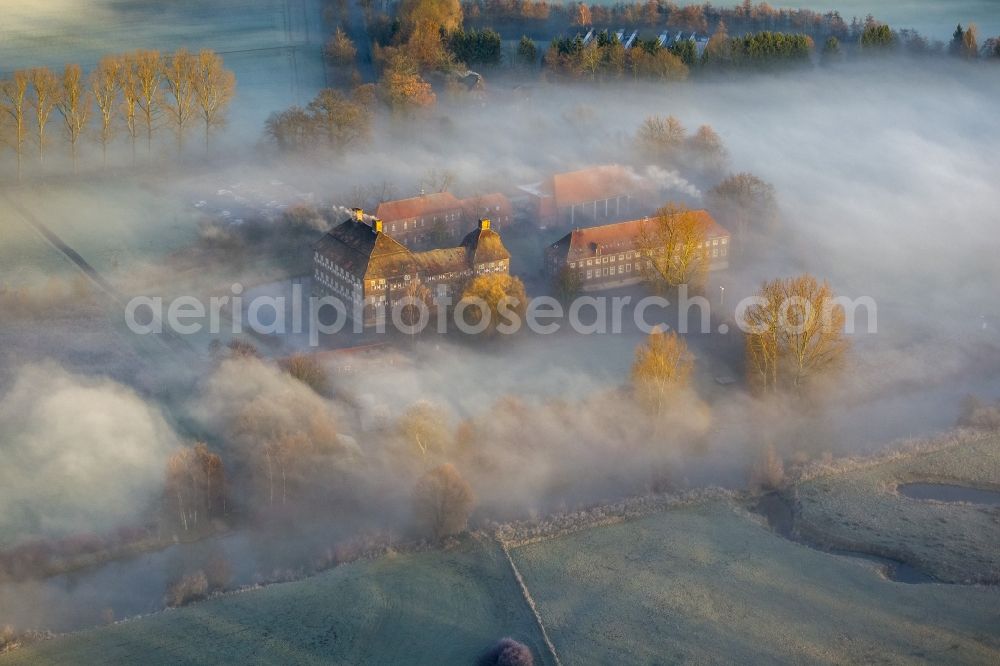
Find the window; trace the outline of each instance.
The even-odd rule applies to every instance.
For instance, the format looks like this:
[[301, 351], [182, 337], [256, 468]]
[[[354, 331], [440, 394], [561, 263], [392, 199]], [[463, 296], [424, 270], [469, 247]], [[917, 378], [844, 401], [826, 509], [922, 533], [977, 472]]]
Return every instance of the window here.
[[721, 244], [725, 246], [728, 242], [728, 238], [722, 238], [721, 240]]
[[592, 261], [593, 260], [589, 259], [586, 262], [587, 267], [592, 265]]
[[625, 255], [623, 254], [619, 254], [618, 257], [618, 261], [624, 261], [625, 257]]
[[721, 256], [725, 257], [727, 254], [727, 250], [724, 246], [721, 250]]
[[619, 265], [618, 268], [618, 272], [619, 274], [623, 274], [624, 272], [624, 267], [623, 265]]
[[712, 244], [713, 246], [717, 246], [719, 244], [719, 240], [716, 238], [717, 239], [713, 239]]
[[631, 272], [632, 268], [631, 267], [631, 263], [627, 263], [626, 265], [625, 263], [625, 268], [626, 272]]
[[586, 278], [591, 280], [593, 271], [591, 270], [587, 270], [586, 273]]
[[718, 257], [718, 249], [713, 249], [712, 254], [713, 257]]

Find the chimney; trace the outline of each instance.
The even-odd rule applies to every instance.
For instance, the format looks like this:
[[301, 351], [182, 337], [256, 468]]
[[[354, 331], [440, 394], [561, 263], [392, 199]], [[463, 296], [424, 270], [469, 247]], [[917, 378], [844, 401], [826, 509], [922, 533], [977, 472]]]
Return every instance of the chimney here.
[[361, 208], [353, 208], [352, 210], [355, 216], [356, 221], [362, 222], [364, 218], [364, 210]]
[[373, 218], [372, 223], [372, 228], [373, 232], [377, 234], [383, 232], [383, 221], [378, 218]]
[[489, 219], [484, 218], [479, 220], [479, 230], [482, 231], [489, 230], [491, 223]]

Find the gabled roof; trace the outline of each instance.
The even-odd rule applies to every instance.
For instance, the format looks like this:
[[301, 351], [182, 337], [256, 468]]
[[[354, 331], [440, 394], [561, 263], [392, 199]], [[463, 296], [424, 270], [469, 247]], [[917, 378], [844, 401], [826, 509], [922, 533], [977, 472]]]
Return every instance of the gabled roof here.
[[569, 206], [614, 198], [635, 193], [640, 187], [640, 178], [621, 165], [603, 165], [566, 173], [557, 174], [552, 177], [551, 190], [558, 208]]
[[510, 259], [510, 255], [503, 243], [498, 233], [488, 228], [479, 228], [466, 235], [461, 244], [467, 253], [467, 261], [472, 265]]
[[[565, 253], [568, 260], [575, 260], [582, 257], [594, 256], [599, 249], [603, 254], [634, 249], [645, 226], [653, 223], [649, 217], [574, 230], [549, 246], [561, 254]], [[715, 221], [705, 209], [688, 211], [699, 218], [707, 225], [707, 239], [729, 236], [729, 232]]]
[[378, 205], [375, 216], [387, 222], [430, 216], [437, 214], [442, 214], [462, 207], [461, 203], [451, 192], [441, 192], [417, 196], [411, 198], [384, 202]]
[[497, 233], [488, 228], [481, 228], [467, 234], [459, 246], [414, 253], [384, 232], [378, 231], [364, 221], [349, 219], [332, 229], [314, 244], [314, 249], [359, 280], [370, 279], [382, 279], [421, 272], [428, 276], [465, 271], [478, 263], [484, 263], [511, 258]]
[[353, 219], [349, 219], [332, 229], [314, 245], [314, 249], [323, 254], [347, 272], [359, 279], [366, 277], [383, 277], [394, 273], [386, 273], [411, 260], [411, 253], [397, 241], [384, 233], [375, 231], [369, 224]]

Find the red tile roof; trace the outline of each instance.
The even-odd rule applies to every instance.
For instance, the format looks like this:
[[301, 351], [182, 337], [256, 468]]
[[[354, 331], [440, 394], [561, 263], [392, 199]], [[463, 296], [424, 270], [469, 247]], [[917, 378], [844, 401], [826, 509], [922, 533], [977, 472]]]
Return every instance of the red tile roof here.
[[[634, 249], [645, 225], [651, 222], [649, 218], [633, 220], [574, 230], [555, 243], [550, 247], [566, 252], [567, 260], [575, 260], [582, 257], [594, 256], [596, 247], [605, 252], [614, 252]], [[706, 223], [708, 228], [707, 237], [711, 239], [730, 236], [729, 232], [715, 221], [706, 210], [692, 210], [691, 213], [696, 215]]]
[[640, 188], [640, 178], [621, 165], [603, 165], [566, 173], [557, 174], [552, 177], [551, 189], [558, 208], [608, 199], [633, 194]]
[[437, 215], [462, 209], [462, 204], [450, 191], [423, 195], [406, 199], [384, 202], [378, 205], [375, 216], [385, 221], [390, 222]]

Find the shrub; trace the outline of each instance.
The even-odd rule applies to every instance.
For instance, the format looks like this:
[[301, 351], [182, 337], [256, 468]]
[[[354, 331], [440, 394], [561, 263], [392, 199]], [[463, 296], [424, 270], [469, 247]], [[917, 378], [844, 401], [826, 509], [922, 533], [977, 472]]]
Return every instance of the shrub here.
[[330, 391], [329, 378], [323, 367], [314, 357], [303, 355], [295, 355], [281, 362], [281, 367], [293, 377], [307, 385], [320, 395], [328, 395]]
[[534, 662], [531, 650], [525, 645], [511, 638], [507, 637], [498, 641], [483, 657], [480, 661], [480, 666], [533, 666]]
[[179, 607], [206, 597], [209, 587], [208, 579], [203, 571], [198, 572], [184, 576], [180, 579], [168, 585], [165, 602], [169, 607]]
[[1000, 430], [1000, 402], [990, 404], [984, 403], [974, 396], [969, 395], [964, 398], [961, 405], [961, 412], [957, 422], [958, 427], [964, 427], [991, 430]]

